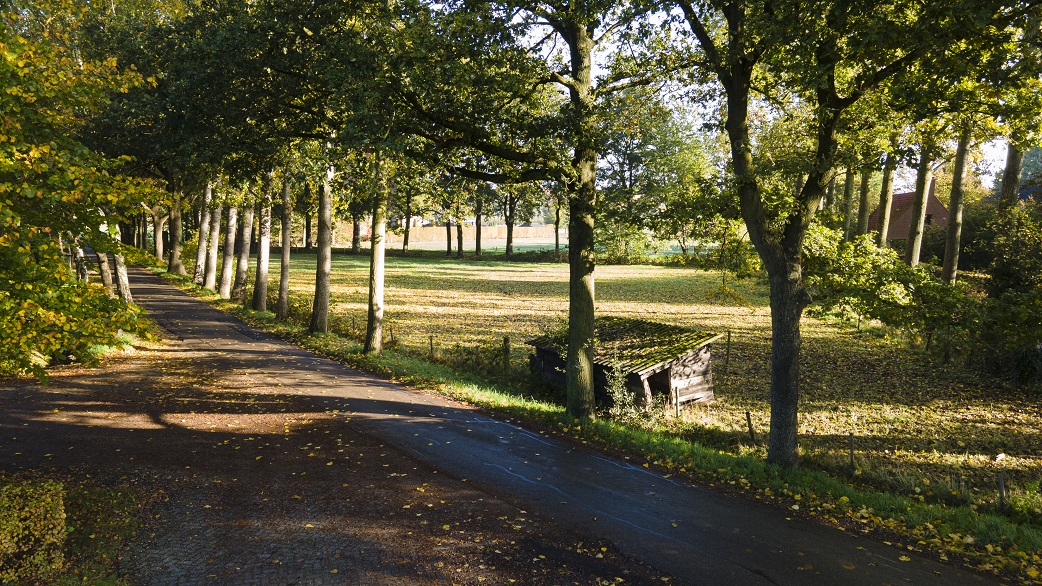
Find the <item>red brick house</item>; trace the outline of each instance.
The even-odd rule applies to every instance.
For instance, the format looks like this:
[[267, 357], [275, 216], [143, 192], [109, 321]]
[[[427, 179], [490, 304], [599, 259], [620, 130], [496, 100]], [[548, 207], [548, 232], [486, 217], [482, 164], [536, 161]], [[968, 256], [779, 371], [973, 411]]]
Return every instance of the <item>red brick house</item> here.
[[[892, 202], [890, 220], [886, 241], [898, 241], [907, 239], [910, 227], [913, 220], [913, 207], [915, 195], [914, 191], [906, 193], [894, 194]], [[932, 180], [926, 202], [926, 216], [924, 226], [924, 232], [934, 226], [941, 227], [946, 226], [948, 221], [949, 213], [947, 209], [935, 196], [936, 180]], [[877, 230], [879, 211], [878, 207], [870, 215], [868, 227], [870, 232]]]

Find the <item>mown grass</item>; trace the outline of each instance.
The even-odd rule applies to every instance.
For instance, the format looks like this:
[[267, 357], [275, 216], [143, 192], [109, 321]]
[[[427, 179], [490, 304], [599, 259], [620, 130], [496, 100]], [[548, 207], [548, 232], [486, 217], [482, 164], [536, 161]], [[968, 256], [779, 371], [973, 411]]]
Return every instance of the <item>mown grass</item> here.
[[[732, 334], [729, 352], [722, 344], [714, 349], [716, 402], [687, 410], [680, 419], [651, 417], [642, 425], [627, 427], [603, 420], [576, 428], [545, 389], [516, 383], [525, 369], [527, 350], [521, 342], [567, 316], [567, 266], [552, 264], [473, 263], [439, 259], [393, 258], [388, 260], [387, 315], [393, 350], [376, 359], [360, 356], [357, 343], [327, 336], [307, 338], [298, 325], [263, 324], [302, 344], [358, 366], [422, 386], [433, 386], [489, 409], [615, 448], [672, 472], [693, 475], [867, 531], [894, 531], [904, 535], [909, 547], [961, 552], [985, 569], [1012, 571], [1028, 580], [1037, 577], [1042, 546], [1042, 504], [1038, 490], [1042, 449], [1042, 409], [1031, 393], [956, 367], [938, 366], [878, 328], [860, 332], [850, 326], [805, 317], [800, 430], [801, 469], [784, 473], [763, 464], [768, 420], [770, 324], [765, 285], [752, 280], [734, 284], [739, 295], [720, 295], [721, 275], [694, 270], [649, 266], [609, 266], [597, 268], [598, 313], [637, 317]], [[334, 328], [350, 338], [359, 336], [364, 326], [368, 258], [339, 255], [334, 258], [333, 301]], [[291, 292], [297, 315], [307, 315], [314, 276], [314, 255], [293, 255]], [[512, 369], [504, 374], [496, 365], [495, 354], [507, 334], [513, 340]], [[1009, 488], [1009, 507], [999, 511], [995, 479], [1001, 471]], [[745, 413], [751, 416], [757, 437], [750, 441]], [[429, 362], [431, 335], [435, 341], [437, 365]], [[856, 467], [849, 468], [852, 433]]]

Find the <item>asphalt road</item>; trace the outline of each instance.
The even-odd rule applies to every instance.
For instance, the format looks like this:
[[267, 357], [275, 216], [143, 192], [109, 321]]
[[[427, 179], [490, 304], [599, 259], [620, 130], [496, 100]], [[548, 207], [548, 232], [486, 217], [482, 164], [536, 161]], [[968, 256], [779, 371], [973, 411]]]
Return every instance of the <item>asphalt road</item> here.
[[444, 473], [471, 482], [490, 493], [506, 497], [579, 532], [606, 539], [625, 553], [690, 584], [739, 585], [959, 585], [998, 583], [961, 569], [790, 515], [786, 511], [683, 482], [490, 418], [444, 398], [404, 388], [353, 370], [259, 332], [166, 284], [147, 272], [133, 272], [134, 298], [166, 329], [196, 351], [227, 357], [249, 357], [261, 376], [275, 378], [284, 389], [313, 396], [347, 415], [349, 425], [413, 455]]

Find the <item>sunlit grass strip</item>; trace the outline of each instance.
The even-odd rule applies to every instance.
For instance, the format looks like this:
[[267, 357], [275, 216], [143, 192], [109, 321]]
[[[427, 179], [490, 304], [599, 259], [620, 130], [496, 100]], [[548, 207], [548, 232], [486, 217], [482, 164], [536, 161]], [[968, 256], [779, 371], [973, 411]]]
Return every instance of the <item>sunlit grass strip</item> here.
[[568, 417], [563, 407], [523, 396], [517, 389], [508, 389], [471, 372], [459, 371], [392, 350], [377, 356], [365, 356], [359, 343], [333, 334], [310, 335], [301, 324], [275, 321], [271, 313], [258, 314], [192, 285], [188, 279], [167, 278], [172, 282], [263, 330], [347, 365], [414, 387], [432, 390], [503, 417], [539, 428], [545, 432], [564, 435], [586, 444], [620, 451], [637, 464], [672, 475], [682, 475], [789, 509], [793, 515], [809, 515], [848, 530], [875, 535], [898, 548], [913, 552], [934, 552], [940, 559], [961, 558], [967, 567], [1021, 579], [1026, 583], [1042, 584], [1042, 527], [1015, 523], [1002, 516], [958, 506], [922, 502], [906, 496], [856, 487], [821, 470], [801, 469], [781, 470], [750, 454], [728, 453], [677, 437], [665, 430], [637, 428], [606, 420], [579, 422]]

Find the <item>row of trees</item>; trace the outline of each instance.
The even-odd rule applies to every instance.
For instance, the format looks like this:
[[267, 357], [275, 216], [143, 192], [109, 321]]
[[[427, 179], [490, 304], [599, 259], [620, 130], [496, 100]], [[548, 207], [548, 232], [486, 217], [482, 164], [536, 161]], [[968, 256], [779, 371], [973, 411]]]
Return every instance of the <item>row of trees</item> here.
[[[279, 180], [282, 186], [281, 219], [287, 222], [292, 192], [317, 193], [318, 263], [311, 328], [324, 331], [328, 313], [331, 223], [335, 186], [346, 185], [358, 207], [348, 215], [372, 219], [370, 306], [365, 351], [380, 351], [384, 236], [392, 204], [409, 209], [432, 177], [452, 179], [427, 191], [437, 197], [495, 188], [505, 196], [504, 216], [517, 212], [508, 195], [550, 190], [567, 211], [570, 284], [567, 409], [575, 418], [593, 415], [594, 273], [598, 240], [650, 228], [688, 242], [718, 230], [731, 235], [740, 218], [767, 274], [771, 292], [772, 360], [770, 461], [787, 467], [796, 463], [801, 315], [811, 298], [803, 274], [806, 239], [843, 168], [843, 222], [849, 222], [856, 175], [883, 161], [882, 222], [902, 144], [916, 144], [923, 186], [948, 134], [957, 137], [964, 158], [971, 140], [999, 122], [1015, 151], [1032, 143], [1038, 124], [1038, 8], [1032, 2], [784, 2], [748, 0], [642, 3], [623, 0], [457, 3], [339, 1], [199, 3], [126, 0], [80, 12], [62, 4], [26, 7], [19, 15], [62, 15], [80, 30], [68, 46], [86, 62], [114, 62], [141, 81], [100, 97], [78, 136], [94, 152], [131, 158], [123, 171], [166, 188], [130, 205], [147, 208], [155, 226], [169, 222], [169, 256], [169, 271], [181, 272], [185, 213], [199, 207], [197, 262], [203, 284], [215, 284], [220, 213], [205, 195], [216, 181], [257, 198], [236, 211], [259, 218], [259, 251], [252, 305], [265, 308], [267, 244]], [[958, 216], [958, 188], [953, 190], [953, 212]], [[870, 207], [863, 186], [861, 211]]]

